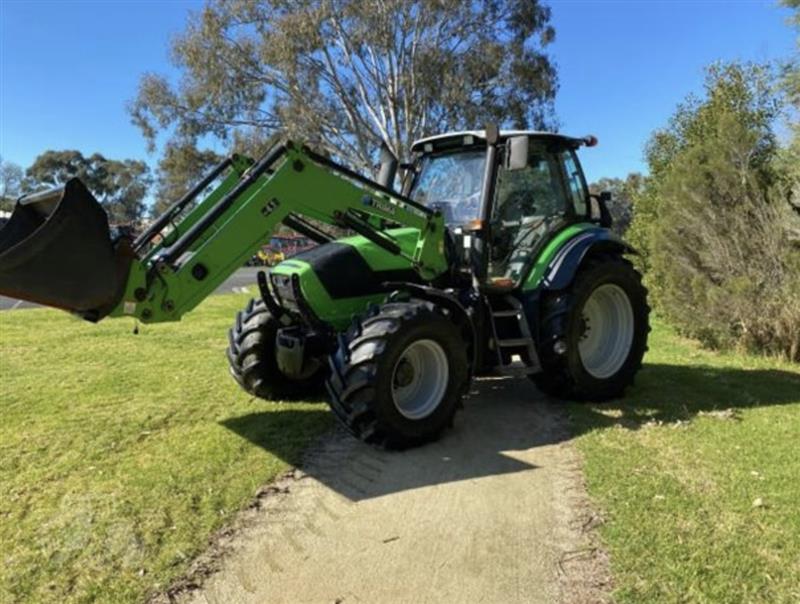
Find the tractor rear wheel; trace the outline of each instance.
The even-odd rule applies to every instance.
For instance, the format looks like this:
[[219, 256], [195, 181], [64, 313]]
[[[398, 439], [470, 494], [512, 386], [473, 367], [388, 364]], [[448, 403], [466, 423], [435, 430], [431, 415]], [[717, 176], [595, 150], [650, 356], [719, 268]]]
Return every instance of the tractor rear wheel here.
[[407, 448], [435, 440], [452, 423], [454, 415], [468, 386], [469, 374], [465, 342], [458, 326], [446, 315], [444, 310], [430, 302], [412, 299], [408, 302], [391, 302], [372, 309], [340, 338], [339, 348], [330, 358], [331, 369], [327, 383], [332, 410], [352, 434], [366, 442], [389, 448]]
[[277, 330], [282, 326], [278, 320], [273, 317], [262, 300], [251, 299], [243, 310], [237, 313], [235, 323], [229, 331], [229, 345], [227, 349], [227, 356], [231, 375], [244, 390], [254, 396], [269, 400], [296, 400], [320, 395], [324, 390], [325, 369], [323, 360], [309, 367], [304, 375], [297, 377], [286, 376], [278, 367], [276, 356], [276, 344]]
[[589, 259], [582, 267], [570, 287], [562, 291], [549, 293], [543, 298], [541, 328], [541, 352], [542, 372], [531, 377], [539, 388], [549, 395], [564, 399], [601, 401], [621, 396], [626, 388], [632, 384], [647, 349], [647, 338], [649, 331], [649, 309], [646, 298], [647, 292], [641, 282], [641, 277], [628, 260], [617, 256], [599, 256]]

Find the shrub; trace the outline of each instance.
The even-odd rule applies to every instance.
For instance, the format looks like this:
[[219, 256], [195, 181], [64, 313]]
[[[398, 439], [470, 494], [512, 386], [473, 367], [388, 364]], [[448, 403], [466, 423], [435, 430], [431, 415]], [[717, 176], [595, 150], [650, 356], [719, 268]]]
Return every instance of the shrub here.
[[800, 215], [790, 202], [790, 191], [797, 186], [796, 176], [787, 171], [771, 128], [780, 108], [766, 69], [758, 66], [726, 65], [711, 68], [707, 83], [707, 99], [702, 102], [693, 100], [680, 107], [668, 128], [655, 134], [647, 151], [652, 174], [644, 190], [637, 197], [630, 239], [644, 250], [642, 263], [656, 308], [678, 328], [712, 346], [726, 348], [740, 346], [759, 351], [782, 354], [800, 362], [800, 247], [795, 237], [800, 233]]

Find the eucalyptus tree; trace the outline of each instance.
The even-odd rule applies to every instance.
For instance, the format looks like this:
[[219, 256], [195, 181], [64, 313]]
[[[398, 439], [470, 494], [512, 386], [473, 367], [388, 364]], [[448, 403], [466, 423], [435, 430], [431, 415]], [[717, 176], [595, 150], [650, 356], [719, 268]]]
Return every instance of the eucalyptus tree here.
[[237, 135], [265, 138], [278, 132], [300, 139], [362, 170], [372, 169], [376, 150], [382, 141], [400, 158], [407, 156], [411, 141], [426, 134], [457, 128], [473, 128], [489, 119], [511, 127], [544, 127], [552, 124], [557, 80], [555, 65], [546, 51], [556, 34], [550, 23], [550, 9], [538, 0], [310, 0], [295, 2], [278, 0], [212, 0], [199, 12], [192, 14], [184, 32], [172, 41], [171, 56], [180, 74], [176, 82], [151, 72], [142, 77], [137, 96], [128, 105], [133, 120], [152, 144], [163, 130], [184, 141], [212, 134], [226, 141]]
[[140, 220], [145, 210], [144, 200], [151, 184], [150, 170], [145, 162], [131, 159], [119, 160], [108, 159], [98, 152], [86, 157], [78, 150], [48, 150], [37, 157], [31, 166], [26, 169], [23, 189], [28, 192], [64, 185], [72, 177], [79, 177], [103, 206], [109, 215], [111, 221], [117, 223], [131, 223]]

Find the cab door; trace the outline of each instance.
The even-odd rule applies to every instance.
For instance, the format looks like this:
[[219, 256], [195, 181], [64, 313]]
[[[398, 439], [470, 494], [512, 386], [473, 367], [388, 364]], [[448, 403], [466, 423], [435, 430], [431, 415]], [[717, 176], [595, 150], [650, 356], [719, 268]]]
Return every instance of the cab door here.
[[515, 287], [526, 276], [535, 253], [542, 243], [557, 225], [571, 220], [576, 209], [578, 190], [573, 197], [571, 188], [565, 186], [564, 178], [566, 157], [551, 141], [530, 138], [528, 145], [528, 163], [524, 168], [509, 169], [502, 160], [498, 167], [494, 197], [490, 215], [491, 245], [488, 267], [488, 278], [490, 282], [511, 281]]

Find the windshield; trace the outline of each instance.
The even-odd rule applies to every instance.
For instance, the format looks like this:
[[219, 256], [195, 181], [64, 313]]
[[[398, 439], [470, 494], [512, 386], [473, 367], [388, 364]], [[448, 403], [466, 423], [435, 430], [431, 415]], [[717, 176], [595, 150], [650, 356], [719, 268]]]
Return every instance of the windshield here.
[[436, 155], [430, 155], [423, 158], [418, 169], [418, 174], [410, 194], [413, 199], [431, 208], [441, 209], [447, 224], [461, 225], [480, 217], [480, 201], [486, 154], [485, 150], [479, 149]]

